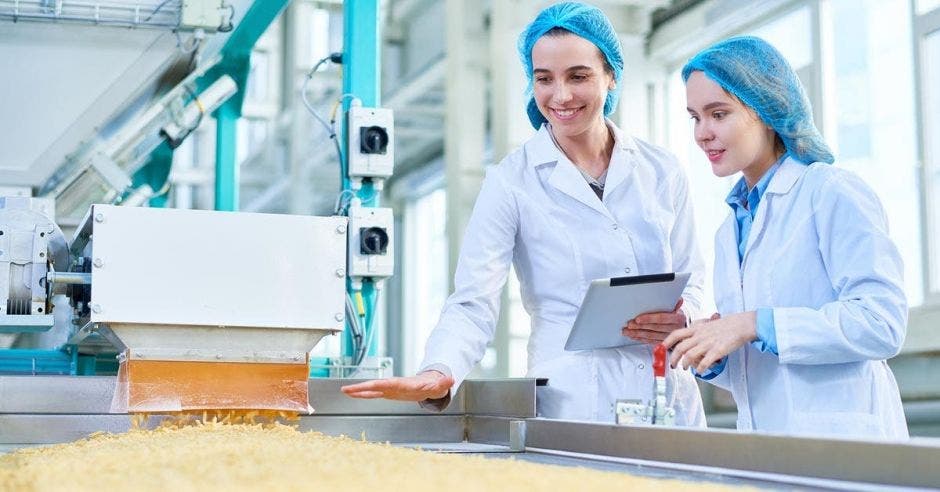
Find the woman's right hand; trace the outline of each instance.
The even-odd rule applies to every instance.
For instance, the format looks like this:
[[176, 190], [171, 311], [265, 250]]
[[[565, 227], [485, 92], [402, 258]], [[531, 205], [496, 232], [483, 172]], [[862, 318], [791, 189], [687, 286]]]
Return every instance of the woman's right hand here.
[[350, 397], [368, 399], [383, 398], [393, 400], [420, 402], [429, 399], [437, 399], [445, 397], [455, 382], [453, 378], [435, 370], [428, 370], [409, 377], [397, 377], [367, 381], [341, 387], [342, 391]]

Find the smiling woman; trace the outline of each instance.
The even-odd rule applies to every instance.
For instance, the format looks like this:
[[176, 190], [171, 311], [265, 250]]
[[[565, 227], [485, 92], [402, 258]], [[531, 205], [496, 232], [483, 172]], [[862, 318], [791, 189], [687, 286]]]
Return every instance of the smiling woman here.
[[[619, 38], [606, 16], [596, 7], [567, 1], [544, 9], [520, 35], [518, 50], [532, 93], [525, 109], [536, 134], [487, 173], [467, 227], [455, 277], [455, 288], [427, 342], [424, 362], [416, 376], [364, 382], [343, 388], [352, 397], [415, 400], [430, 409], [443, 409], [494, 337], [502, 289], [511, 264], [515, 266], [525, 307], [532, 320], [528, 352], [528, 376], [550, 380], [537, 397], [537, 412], [543, 417], [614, 422], [616, 401], [653, 399], [652, 346], [694, 317], [702, 301], [702, 262], [697, 249], [685, 174], [676, 159], [663, 149], [631, 137], [606, 118], [616, 106], [624, 62]], [[593, 279], [687, 271], [693, 274], [674, 311], [643, 314], [628, 323], [622, 334], [649, 343], [600, 350], [564, 351], [564, 345], [588, 287]], [[667, 404], [675, 409], [678, 425], [704, 426], [705, 420], [697, 387], [689, 371], [672, 371], [667, 378]]]

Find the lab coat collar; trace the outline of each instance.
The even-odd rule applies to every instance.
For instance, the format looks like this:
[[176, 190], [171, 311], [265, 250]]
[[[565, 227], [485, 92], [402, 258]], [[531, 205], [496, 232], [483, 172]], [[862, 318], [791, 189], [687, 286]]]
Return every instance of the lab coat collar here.
[[765, 230], [768, 208], [773, 200], [773, 195], [783, 195], [789, 193], [795, 184], [807, 170], [808, 166], [792, 157], [788, 156], [780, 165], [770, 182], [764, 194], [765, 198], [758, 208], [750, 230], [742, 261], [742, 267], [746, 262], [748, 254], [755, 244], [761, 240]]
[[[553, 142], [547, 124], [543, 124], [538, 133], [525, 144], [526, 159], [532, 167], [536, 167], [549, 164], [556, 164], [548, 181], [553, 187], [613, 220], [614, 218], [608, 209], [590, 188], [578, 169]], [[612, 190], [622, 183], [636, 165], [635, 155], [639, 149], [633, 138], [627, 136], [609, 120], [605, 121], [611, 130], [615, 141], [604, 189], [604, 197], [609, 196]], [[617, 155], [623, 153], [627, 155]]]
[[[547, 123], [543, 123], [536, 135], [525, 143], [524, 147], [525, 149], [527, 162], [533, 167], [537, 167], [542, 165], [560, 161], [559, 157], [564, 155], [554, 144], [550, 134]], [[618, 149], [631, 153], [638, 153], [638, 148], [635, 139], [627, 135], [610, 120], [605, 118], [605, 122], [611, 130], [615, 140], [614, 147], [614, 152]], [[608, 180], [610, 172], [608, 170]]]
[[775, 175], [772, 178], [764, 194], [787, 194], [798, 180], [807, 170], [808, 166], [789, 155], [781, 164]]

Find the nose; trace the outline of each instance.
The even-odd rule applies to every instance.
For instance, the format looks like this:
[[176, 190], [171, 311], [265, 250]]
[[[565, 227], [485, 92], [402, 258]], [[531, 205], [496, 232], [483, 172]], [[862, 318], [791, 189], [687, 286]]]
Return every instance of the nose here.
[[705, 121], [697, 121], [694, 126], [694, 136], [696, 141], [700, 144], [708, 142], [714, 139], [714, 134], [709, 124]]
[[567, 102], [571, 100], [572, 96], [572, 92], [567, 84], [563, 82], [556, 84], [554, 89], [553, 96], [553, 102], [557, 104], [562, 104]]

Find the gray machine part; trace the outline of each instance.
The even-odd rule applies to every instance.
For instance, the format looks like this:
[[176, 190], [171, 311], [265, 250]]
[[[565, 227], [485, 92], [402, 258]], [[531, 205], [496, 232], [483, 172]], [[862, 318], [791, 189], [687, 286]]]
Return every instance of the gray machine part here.
[[[412, 403], [381, 400], [353, 400], [340, 393], [340, 387], [354, 380], [312, 379], [309, 383], [310, 403], [317, 413], [301, 417], [298, 429], [319, 431], [329, 435], [364, 436], [368, 440], [449, 453], [463, 453], [557, 465], [586, 467], [648, 477], [783, 489], [804, 488], [855, 490], [885, 490], [894, 488], [935, 487], [940, 483], [940, 441], [920, 438], [902, 442], [884, 442], [746, 433], [724, 430], [603, 424], [536, 418], [536, 383], [534, 379], [468, 380], [454, 396], [451, 406], [440, 414], [430, 414]], [[24, 446], [69, 442], [99, 431], [122, 432], [130, 428], [130, 417], [109, 410], [115, 382], [111, 377], [40, 377], [0, 376], [0, 452]]]
[[69, 262], [67, 241], [54, 220], [52, 199], [20, 197], [0, 197], [0, 280], [0, 332], [30, 332], [45, 331], [52, 327], [54, 321], [50, 311], [50, 290], [46, 277], [50, 270], [65, 270]]

